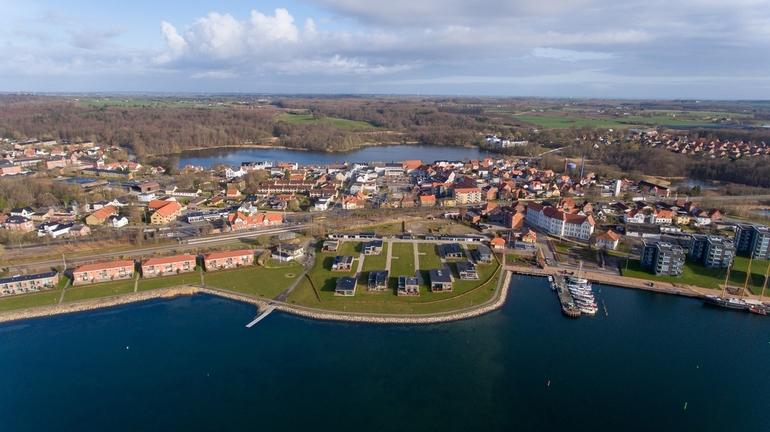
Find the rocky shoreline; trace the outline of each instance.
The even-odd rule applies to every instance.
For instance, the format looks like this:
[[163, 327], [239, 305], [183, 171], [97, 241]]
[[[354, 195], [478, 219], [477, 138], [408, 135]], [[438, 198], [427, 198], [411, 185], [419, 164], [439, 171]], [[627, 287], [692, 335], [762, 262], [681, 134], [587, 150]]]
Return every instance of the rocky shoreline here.
[[94, 310], [156, 299], [170, 298], [200, 294], [206, 294], [254, 305], [261, 311], [272, 305], [279, 311], [306, 318], [329, 321], [386, 324], [430, 324], [461, 320], [476, 317], [498, 309], [504, 305], [507, 299], [511, 275], [511, 272], [506, 271], [500, 281], [493, 299], [476, 307], [451, 312], [426, 315], [405, 315], [361, 314], [325, 311], [301, 307], [281, 302], [275, 302], [223, 290], [190, 286], [181, 286], [127, 294], [118, 296], [94, 299], [68, 303], [17, 310], [0, 313], [0, 323]]

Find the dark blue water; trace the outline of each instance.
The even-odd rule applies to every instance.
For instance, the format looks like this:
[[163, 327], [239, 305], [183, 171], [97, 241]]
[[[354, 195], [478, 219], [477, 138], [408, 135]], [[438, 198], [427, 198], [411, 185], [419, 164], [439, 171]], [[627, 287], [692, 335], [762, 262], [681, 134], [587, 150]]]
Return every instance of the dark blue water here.
[[327, 164], [345, 162], [377, 161], [384, 162], [402, 161], [409, 159], [417, 159], [429, 162], [437, 160], [465, 160], [484, 158], [488, 153], [478, 148], [411, 145], [392, 145], [386, 146], [367, 147], [349, 152], [339, 153], [316, 152], [285, 149], [215, 149], [187, 152], [183, 153], [179, 158], [179, 166], [183, 167], [189, 165], [209, 167], [221, 164], [239, 167], [242, 161], [272, 161], [295, 162], [303, 165], [316, 164]]
[[0, 431], [51, 430], [311, 430], [464, 431], [487, 430], [619, 431], [680, 430], [687, 431], [768, 430], [770, 399], [770, 319], [704, 307], [699, 301], [603, 286], [598, 297], [608, 304], [609, 316], [575, 320], [563, 318], [544, 279], [516, 277], [508, 304], [501, 310], [473, 320], [430, 326], [387, 326], [317, 322], [275, 313], [250, 330], [243, 327], [254, 315], [253, 307], [207, 296], [158, 301], [107, 310], [28, 321], [0, 326]]

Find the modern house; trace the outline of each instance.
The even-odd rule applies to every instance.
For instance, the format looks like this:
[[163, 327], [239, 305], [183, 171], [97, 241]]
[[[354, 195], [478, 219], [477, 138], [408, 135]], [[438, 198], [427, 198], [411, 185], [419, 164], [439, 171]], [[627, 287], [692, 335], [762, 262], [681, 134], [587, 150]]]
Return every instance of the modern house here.
[[356, 287], [356, 279], [352, 277], [346, 277], [341, 277], [336, 279], [335, 294], [337, 296], [354, 296]]
[[461, 280], [478, 280], [479, 276], [475, 264], [469, 261], [460, 261], [455, 264], [456, 266], [457, 272]]
[[383, 248], [383, 240], [376, 239], [368, 242], [363, 245], [363, 253], [366, 255], [378, 255], [382, 252]]
[[735, 248], [732, 239], [720, 236], [696, 234], [691, 236], [691, 240], [688, 255], [688, 259], [701, 264], [709, 268], [728, 268], [732, 262], [735, 255]]
[[385, 291], [388, 287], [388, 282], [389, 272], [386, 270], [382, 270], [378, 271], [373, 271], [369, 272], [368, 279], [368, 283], [367, 287], [369, 291]]
[[234, 268], [242, 266], [254, 265], [254, 254], [253, 250], [248, 249], [246, 250], [238, 250], [215, 252], [208, 254], [204, 256], [204, 265], [206, 270], [209, 271]]
[[770, 228], [764, 225], [748, 224], [737, 224], [734, 244], [737, 252], [739, 255], [751, 257], [755, 259], [766, 259], [770, 258]]
[[185, 254], [181, 255], [162, 257], [151, 258], [143, 262], [141, 266], [142, 276], [146, 278], [165, 275], [171, 275], [186, 272], [190, 272], [195, 270], [196, 262], [196, 255]]
[[491, 249], [487, 246], [483, 244], [479, 244], [475, 249], [472, 254], [475, 261], [481, 263], [488, 263], [492, 262], [494, 258]]
[[338, 240], [325, 240], [323, 243], [322, 250], [324, 251], [335, 252], [339, 249], [340, 241]]
[[439, 256], [443, 259], [462, 259], [466, 257], [465, 253], [461, 245], [457, 243], [450, 243], [446, 244], [439, 244], [437, 247]]
[[73, 285], [79, 285], [91, 283], [104, 282], [116, 280], [133, 278], [135, 262], [131, 260], [114, 260], [116, 261], [100, 262], [83, 265], [76, 268], [73, 272]]
[[331, 269], [333, 271], [343, 272], [347, 272], [352, 269], [353, 257], [351, 256], [335, 256]]
[[641, 267], [657, 275], [664, 275], [677, 276], [682, 274], [685, 261], [685, 253], [683, 247], [667, 242], [649, 242], [645, 241], [643, 244], [643, 249], [640, 261]]
[[454, 193], [455, 201], [457, 205], [464, 205], [477, 204], [482, 202], [482, 194], [480, 189], [472, 187], [470, 188], [458, 188], [454, 189]]
[[54, 271], [36, 274], [22, 275], [0, 278], [0, 295], [12, 295], [38, 291], [55, 287], [59, 280], [59, 274]]
[[433, 269], [429, 271], [430, 286], [431, 292], [451, 292], [452, 290], [453, 283], [451, 271], [448, 267], [445, 267], [441, 269]]
[[273, 251], [271, 256], [272, 258], [281, 262], [287, 262], [294, 261], [300, 258], [304, 255], [305, 251], [304, 247], [300, 245], [288, 244], [283, 244], [277, 246]]
[[399, 276], [398, 281], [397, 296], [419, 296], [419, 281], [417, 277], [411, 276]]

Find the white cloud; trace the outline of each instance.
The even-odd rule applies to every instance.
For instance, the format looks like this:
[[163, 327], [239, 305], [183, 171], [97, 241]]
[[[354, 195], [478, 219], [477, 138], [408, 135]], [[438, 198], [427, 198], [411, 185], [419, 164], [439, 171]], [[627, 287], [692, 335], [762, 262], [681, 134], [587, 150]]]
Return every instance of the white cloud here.
[[538, 47], [532, 50], [532, 55], [536, 57], [552, 59], [571, 62], [597, 60], [606, 60], [614, 58], [614, 55], [610, 53], [587, 51], [581, 51], [543, 47]]

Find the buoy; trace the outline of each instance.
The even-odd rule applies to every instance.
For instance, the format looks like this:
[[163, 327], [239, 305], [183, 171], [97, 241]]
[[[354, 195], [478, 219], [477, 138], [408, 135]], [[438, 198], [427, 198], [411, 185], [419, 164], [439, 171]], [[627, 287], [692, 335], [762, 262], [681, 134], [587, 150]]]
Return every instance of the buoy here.
[[688, 404], [686, 401], [684, 405], [684, 409], [686, 412]]
[[549, 379], [547, 382], [547, 387], [550, 387], [551, 382]]
[[129, 346], [126, 346], [125, 349], [128, 350], [129, 350]]

